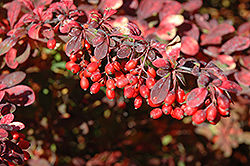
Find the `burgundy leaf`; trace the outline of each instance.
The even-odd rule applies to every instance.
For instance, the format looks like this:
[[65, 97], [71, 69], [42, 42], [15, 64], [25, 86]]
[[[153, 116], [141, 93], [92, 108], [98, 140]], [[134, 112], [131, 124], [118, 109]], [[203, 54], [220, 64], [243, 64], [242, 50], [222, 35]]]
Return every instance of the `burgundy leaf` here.
[[154, 15], [152, 14], [159, 13], [162, 7], [163, 7], [164, 1], [165, 0], [158, 0], [156, 4], [154, 0], [142, 0], [140, 3], [139, 7], [137, 11], [138, 18], [141, 19], [145, 19], [152, 16]]
[[21, 122], [12, 122], [8, 124], [14, 129], [12, 130], [21, 130], [25, 128], [25, 125]]
[[61, 33], [68, 33], [71, 29], [72, 28], [74, 27], [79, 28], [81, 27], [76, 21], [72, 20], [64, 20], [60, 26], [59, 29]]
[[236, 83], [232, 81], [228, 80], [224, 81], [223, 80], [222, 85], [218, 88], [224, 89], [222, 90], [227, 90], [229, 92], [236, 93], [242, 91], [242, 88]]
[[166, 76], [169, 72], [169, 71], [161, 69], [160, 67], [156, 72], [158, 76], [162, 77]]
[[4, 129], [5, 130], [12, 131], [13, 128], [9, 125], [7, 124], [0, 124], [0, 128]]
[[152, 49], [150, 51], [149, 49], [148, 55], [148, 59], [151, 61], [155, 60], [156, 56], [156, 52]]
[[43, 6], [51, 4], [51, 2], [54, 0], [43, 0], [41, 1], [33, 1], [35, 6], [38, 7], [39, 6]]
[[7, 148], [13, 149], [14, 151], [20, 154], [23, 154], [23, 152], [21, 148], [11, 141], [9, 140], [5, 141], [5, 142], [7, 146]]
[[167, 78], [165, 77], [164, 77], [157, 81], [153, 88], [152, 89], [150, 95], [152, 102], [155, 104], [161, 103], [166, 97], [169, 91], [170, 86], [171, 82], [171, 78], [170, 74]]
[[211, 30], [209, 34], [205, 36], [205, 37], [201, 42], [202, 47], [203, 45], [216, 44], [220, 44], [222, 39], [222, 35], [223, 36], [227, 34], [231, 33], [235, 31], [234, 27], [232, 25], [225, 23], [223, 23], [219, 25]]
[[104, 41], [104, 42], [94, 49], [94, 53], [95, 57], [99, 60], [104, 59], [102, 58], [106, 57], [107, 53], [108, 53], [108, 49], [109, 47], [107, 41]]
[[54, 33], [55, 35], [54, 31], [55, 30], [53, 30], [49, 28], [50, 29], [47, 29], [43, 30], [43, 36], [48, 39], [50, 39], [54, 38]]
[[78, 49], [79, 51], [82, 45], [81, 40], [82, 42], [82, 35], [77, 35], [79, 36], [73, 36], [66, 44], [65, 49], [66, 47], [65, 52], [67, 56], [70, 56], [70, 54], [78, 51]]
[[1, 84], [4, 84], [8, 87], [10, 87], [18, 84], [23, 81], [26, 76], [26, 74], [24, 72], [20, 71], [17, 71], [13, 72], [7, 75], [1, 82]]
[[33, 39], [39, 39], [39, 32], [41, 28], [41, 25], [43, 24], [39, 23], [37, 24], [33, 24], [30, 28], [28, 32], [29, 37]]
[[241, 51], [247, 49], [250, 45], [250, 41], [249, 37], [237, 36], [234, 37], [230, 39], [225, 43], [222, 45], [219, 51], [221, 52], [225, 52], [225, 54], [230, 54], [236, 51]]
[[250, 36], [250, 22], [245, 22], [239, 26], [237, 30], [238, 35], [241, 35]]
[[0, 138], [1, 140], [7, 137], [8, 137], [8, 132], [5, 130], [1, 128], [0, 129]]
[[237, 81], [238, 82], [243, 85], [246, 86], [250, 86], [250, 71], [243, 68], [242, 67], [241, 71], [234, 73], [234, 76]]
[[167, 59], [161, 58], [159, 58], [155, 60], [151, 63], [156, 67], [158, 68], [169, 69], [170, 67], [170, 65]]
[[22, 36], [26, 34], [27, 34], [27, 29], [23, 28], [16, 28], [11, 30], [6, 34], [9, 36], [16, 37], [17, 38]]
[[205, 88], [196, 88], [192, 90], [188, 95], [186, 101], [187, 106], [192, 107], [197, 107], [203, 103], [208, 93], [207, 89]]
[[93, 41], [93, 46], [96, 47], [103, 43], [103, 42], [105, 39], [105, 37], [101, 36], [95, 36], [97, 37], [93, 38], [92, 43]]
[[31, 0], [18, 0], [18, 1], [23, 3], [24, 5], [23, 6], [27, 8], [31, 11], [34, 9], [34, 6]]
[[0, 111], [1, 109], [0, 115], [4, 115], [15, 112], [16, 108], [17, 107], [13, 104], [9, 103], [4, 103], [6, 104], [0, 104]]
[[8, 97], [7, 99], [11, 102], [17, 105], [18, 106], [27, 106], [31, 104], [35, 101], [35, 95], [33, 91], [30, 87], [23, 85], [18, 85], [11, 88], [5, 90], [5, 91], [8, 95]]
[[201, 0], [188, 0], [188, 1], [183, 3], [182, 6], [183, 4], [183, 9], [189, 12], [192, 12], [199, 9], [203, 4], [203, 1]]
[[95, 29], [88, 29], [85, 31], [86, 39], [90, 44], [93, 44], [93, 39], [97, 36], [94, 34], [98, 31]]
[[10, 37], [4, 40], [4, 41], [0, 43], [0, 56], [4, 54], [10, 50], [14, 45], [15, 47], [16, 42], [17, 44], [18, 39], [15, 37]]
[[197, 42], [199, 39], [200, 33], [198, 27], [197, 28], [196, 24], [192, 23], [191, 21], [185, 20], [183, 24], [178, 27], [178, 34], [180, 34], [182, 36], [189, 36], [193, 37]]
[[14, 119], [14, 115], [12, 113], [8, 113], [10, 114], [7, 114], [1, 118], [0, 123], [3, 124], [7, 124], [11, 123]]
[[183, 37], [182, 38], [181, 51], [185, 54], [192, 56], [196, 55], [199, 51], [199, 45], [197, 41], [193, 38], [190, 36], [185, 36]]
[[8, 18], [10, 23], [10, 27], [13, 28], [13, 26], [16, 21], [19, 14], [21, 10], [21, 6], [20, 2], [19, 2], [15, 0], [16, 1], [13, 1], [4, 5], [7, 9], [8, 11]]
[[19, 49], [17, 53], [18, 55], [15, 60], [20, 64], [25, 62], [29, 57], [31, 49], [31, 47], [29, 43], [28, 42], [26, 48], [25, 45], [23, 45], [19, 48], [24, 49], [23, 48], [25, 49], [24, 53], [23, 51], [22, 54], [19, 54], [19, 50], [21, 49]]
[[10, 69], [14, 69], [18, 66], [18, 62], [14, 59], [16, 58], [17, 50], [15, 48], [11, 48], [6, 54], [5, 58], [7, 58], [5, 60], [8, 67], [12, 68]]
[[117, 10], [115, 10], [111, 8], [106, 8], [103, 14], [103, 19], [105, 20], [116, 13], [117, 13]]
[[117, 56], [121, 59], [128, 58], [130, 56], [131, 52], [132, 52], [130, 47], [127, 45], [122, 45], [118, 51], [117, 52]]
[[160, 20], [161, 20], [166, 17], [173, 14], [179, 14], [181, 12], [182, 8], [182, 7], [181, 3], [180, 3], [176, 1], [166, 1], [164, 6], [162, 10], [159, 14], [159, 16]]

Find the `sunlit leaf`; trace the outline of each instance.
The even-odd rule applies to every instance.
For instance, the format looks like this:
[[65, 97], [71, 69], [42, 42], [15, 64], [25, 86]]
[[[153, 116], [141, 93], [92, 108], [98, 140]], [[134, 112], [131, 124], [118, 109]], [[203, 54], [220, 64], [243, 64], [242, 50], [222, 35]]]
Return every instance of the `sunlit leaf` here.
[[6, 53], [7, 52], [17, 43], [18, 39], [14, 37], [10, 37], [4, 40], [4, 41], [0, 43], [0, 56]]
[[219, 51], [222, 52], [224, 52], [226, 54], [230, 54], [236, 51], [241, 51], [247, 49], [250, 45], [250, 41], [249, 37], [237, 36], [234, 37], [230, 39], [225, 43], [222, 45]]
[[188, 95], [186, 101], [187, 106], [192, 107], [197, 107], [203, 103], [208, 93], [207, 89], [205, 88], [196, 88], [192, 90]]
[[24, 72], [20, 71], [17, 71], [13, 72], [9, 74], [2, 80], [1, 84], [4, 84], [8, 87], [10, 87], [18, 84], [24, 80], [26, 76], [26, 74]]

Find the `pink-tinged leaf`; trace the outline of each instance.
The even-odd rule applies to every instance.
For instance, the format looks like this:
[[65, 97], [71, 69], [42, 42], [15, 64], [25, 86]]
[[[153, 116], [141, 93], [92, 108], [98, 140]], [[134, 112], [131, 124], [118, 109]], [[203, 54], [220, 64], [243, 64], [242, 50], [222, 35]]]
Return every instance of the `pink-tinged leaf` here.
[[21, 130], [25, 128], [25, 125], [21, 122], [13, 122], [9, 124], [13, 129], [14, 130]]
[[230, 70], [235, 69], [236, 65], [236, 64], [232, 56], [228, 55], [218, 55], [218, 57], [217, 57], [219, 61], [223, 64], [226, 64], [227, 65], [227, 69]]
[[0, 102], [1, 102], [5, 95], [5, 92], [4, 91], [0, 91]]
[[54, 38], [54, 33], [55, 35], [54, 31], [55, 30], [53, 30], [49, 28], [50, 29], [47, 29], [43, 30], [43, 36], [46, 38], [50, 39]]
[[19, 14], [21, 10], [21, 6], [20, 2], [16, 1], [12, 1], [12, 2], [5, 4], [4, 6], [8, 11], [8, 19], [10, 23], [10, 27], [13, 28], [13, 26], [16, 21]]
[[108, 53], [108, 49], [109, 47], [107, 41], [104, 41], [104, 42], [94, 49], [94, 56], [99, 60], [104, 59], [102, 58], [106, 57], [107, 53]]
[[173, 59], [177, 60], [178, 56], [179, 58], [181, 47], [181, 41], [179, 36], [177, 36], [169, 43], [168, 44], [166, 48], [166, 57], [163, 57], [171, 60]]
[[11, 123], [14, 119], [14, 115], [11, 113], [5, 115], [1, 118], [0, 123], [3, 124], [7, 124]]
[[81, 43], [82, 39], [82, 32], [81, 34], [79, 29], [78, 32], [79, 30], [79, 34], [77, 36], [73, 36], [66, 44], [65, 49], [66, 47], [65, 52], [67, 56], [70, 56], [70, 54], [78, 51], [78, 49], [79, 51], [82, 45]]
[[169, 91], [170, 86], [171, 82], [171, 78], [170, 74], [167, 78], [165, 77], [162, 78], [156, 82], [156, 83], [152, 89], [150, 95], [151, 101], [155, 104], [157, 104], [163, 102], [163, 101], [166, 97]]
[[190, 0], [188, 1], [183, 3], [182, 6], [183, 4], [183, 9], [189, 12], [192, 12], [199, 9], [203, 4], [203, 1], [201, 0]]
[[4, 84], [8, 87], [10, 87], [18, 84], [24, 80], [26, 76], [26, 74], [24, 72], [20, 71], [17, 71], [13, 72], [9, 74], [5, 77], [4, 78], [1, 83], [2, 84]]
[[160, 26], [157, 28], [156, 29], [155, 34], [160, 38], [164, 40], [172, 40], [176, 35], [176, 29], [174, 25], [170, 24], [165, 26]]
[[142, 0], [140, 3], [139, 7], [137, 11], [137, 16], [138, 14], [139, 19], [145, 19], [154, 15], [155, 14], [159, 13], [161, 10], [163, 6], [164, 2], [164, 0], [158, 0], [156, 4], [154, 0]]
[[169, 69], [170, 67], [170, 65], [167, 59], [161, 58], [159, 58], [155, 60], [151, 63], [156, 67], [158, 68]]
[[224, 52], [226, 54], [230, 54], [236, 51], [241, 51], [247, 49], [250, 45], [250, 41], [249, 37], [240, 36], [236, 36], [230, 39], [225, 43], [222, 45], [219, 51], [222, 52]]
[[106, 8], [103, 14], [103, 19], [105, 19], [105, 20], [116, 13], [117, 13], [117, 10], [115, 10], [111, 8]]
[[181, 25], [184, 21], [184, 17], [183, 16], [179, 14], [174, 14], [176, 15], [170, 15], [162, 19], [159, 26], [169, 26], [167, 25], [172, 24], [173, 26], [177, 26]]
[[132, 51], [130, 47], [126, 45], [122, 45], [118, 51], [117, 52], [117, 56], [121, 59], [123, 59], [129, 57]]
[[17, 38], [22, 36], [26, 34], [27, 34], [27, 29], [23, 28], [16, 28], [18, 29], [13, 29], [8, 32], [7, 35], [9, 36], [16, 37]]
[[13, 128], [9, 125], [7, 124], [0, 124], [0, 129], [9, 130], [7, 131], [12, 131]]
[[8, 137], [8, 132], [5, 130], [1, 128], [0, 129], [0, 139], [3, 139]]
[[242, 24], [238, 27], [237, 31], [238, 35], [248, 36], [249, 38], [250, 34], [250, 22], [246, 22]]
[[22, 16], [15, 25], [14, 28], [15, 29], [17, 29], [21, 27], [26, 23], [29, 23], [35, 20], [33, 18], [32, 19], [33, 15], [29, 13], [27, 13], [23, 15]]
[[162, 10], [159, 14], [159, 19], [161, 20], [170, 15], [175, 14], [179, 14], [181, 12], [182, 8], [182, 7], [181, 3], [180, 3], [176, 1], [166, 1], [164, 6]]
[[202, 45], [215, 44], [220, 44], [222, 39], [222, 35], [223, 36], [227, 34], [231, 33], [235, 31], [234, 27], [232, 25], [225, 23], [223, 23], [219, 25], [211, 30], [209, 34], [205, 36], [206, 37], [202, 40], [201, 45], [204, 46]]
[[245, 86], [250, 86], [250, 71], [243, 68], [242, 67], [241, 71], [234, 73], [234, 76], [237, 82]]
[[114, 0], [116, 1], [112, 0], [102, 0], [100, 4], [98, 5], [103, 9], [109, 8], [116, 9], [120, 8], [123, 4], [123, 0]]
[[[24, 47], [25, 49], [21, 54], [20, 56], [19, 53], [20, 49], [18, 50], [17, 54], [18, 54], [16, 58], [16, 61], [20, 64], [25, 62], [29, 57], [31, 49], [31, 47], [29, 43], [27, 43], [27, 47]], [[22, 47], [21, 47], [22, 50], [24, 48]], [[21, 45], [24, 46], [26, 45]]]
[[32, 1], [34, 2], [34, 6], [38, 7], [39, 6], [45, 6], [51, 4], [53, 0], [39, 0], [41, 1], [37, 0], [39, 1]]
[[182, 36], [181, 52], [183, 52], [185, 54], [192, 56], [196, 55], [199, 51], [199, 45], [197, 41], [193, 38], [189, 36], [184, 36], [183, 38]]
[[199, 14], [195, 14], [195, 17], [194, 15], [196, 23], [202, 30], [205, 29], [209, 31], [213, 28], [211, 26], [203, 16]]
[[228, 80], [224, 81], [223, 80], [222, 85], [218, 88], [224, 89], [222, 90], [227, 90], [229, 92], [236, 93], [242, 91], [242, 88], [236, 83], [232, 81]]
[[250, 56], [242, 56], [240, 59], [240, 61], [241, 65], [242, 65], [250, 70]]
[[17, 105], [18, 106], [27, 106], [31, 104], [35, 101], [35, 96], [34, 92], [30, 87], [23, 85], [18, 85], [11, 88], [5, 90], [5, 91], [8, 95], [7, 96], [7, 100]]
[[95, 47], [99, 46], [102, 42], [103, 44], [103, 42], [105, 39], [105, 37], [101, 36], [95, 36], [97, 37], [93, 38], [92, 43], [93, 41], [93, 46]]
[[37, 23], [39, 24], [33, 24], [30, 28], [28, 32], [29, 37], [36, 40], [37, 39], [39, 39], [39, 33], [40, 35], [39, 30], [40, 32], [42, 25], [41, 27], [41, 23]]
[[9, 103], [4, 103], [6, 104], [0, 104], [0, 115], [4, 115], [15, 112], [16, 108], [17, 107], [13, 104]]
[[197, 28], [196, 24], [192, 23], [191, 21], [185, 20], [183, 24], [178, 27], [178, 34], [180, 34], [180, 36], [189, 36], [193, 37], [197, 42], [199, 39], [200, 33], [198, 27]]
[[72, 20], [64, 20], [62, 24], [60, 25], [59, 29], [61, 33], [67, 33], [72, 29], [70, 28], [76, 27], [80, 28], [80, 26], [76, 21]]
[[27, 8], [31, 11], [34, 9], [34, 6], [31, 0], [18, 0], [18, 1], [23, 3], [24, 5], [23, 6]]
[[4, 54], [10, 50], [14, 45], [15, 47], [16, 42], [17, 44], [18, 39], [15, 37], [8, 37], [10, 38], [6, 38], [1, 44], [0, 42], [0, 56]]
[[7, 66], [11, 68], [12, 69], [13, 69], [17, 68], [18, 64], [18, 62], [14, 59], [16, 58], [17, 50], [14, 48], [12, 48], [6, 53], [5, 58], [5, 59]]
[[208, 93], [208, 91], [205, 87], [203, 88], [196, 88], [191, 91], [188, 95], [186, 101], [187, 106], [192, 107], [197, 107], [201, 105], [204, 101]]

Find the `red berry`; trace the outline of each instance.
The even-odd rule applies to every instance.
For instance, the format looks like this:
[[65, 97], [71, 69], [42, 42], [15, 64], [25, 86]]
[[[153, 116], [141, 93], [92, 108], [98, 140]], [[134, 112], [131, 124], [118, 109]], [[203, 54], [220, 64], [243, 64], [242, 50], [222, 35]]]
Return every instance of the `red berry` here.
[[72, 61], [68, 61], [65, 66], [65, 67], [67, 70], [71, 70], [72, 66], [75, 65], [76, 65], [76, 63]]
[[185, 100], [185, 93], [183, 89], [179, 88], [177, 91], [176, 95], [176, 99], [178, 103], [183, 103]]
[[114, 74], [115, 73], [115, 69], [113, 64], [112, 63], [108, 63], [105, 67], [105, 72], [110, 75]]
[[172, 105], [168, 105], [168, 106], [164, 104], [162, 107], [162, 111], [165, 115], [169, 115], [173, 109]]
[[133, 59], [129, 60], [125, 65], [125, 69], [128, 71], [132, 70], [133, 69], [137, 66], [137, 60]]
[[19, 136], [20, 140], [24, 140], [26, 138], [25, 134], [21, 133], [19, 133]]
[[194, 124], [199, 124], [205, 121], [206, 119], [206, 112], [203, 110], [202, 109], [198, 110], [192, 117], [192, 120]]
[[176, 98], [175, 91], [171, 90], [172, 91], [169, 91], [165, 99], [164, 100], [165, 105], [172, 105], [174, 102]]
[[210, 105], [206, 110], [206, 117], [209, 122], [212, 121], [214, 121], [216, 118], [218, 113], [217, 109], [214, 104]]
[[19, 133], [16, 131], [12, 131], [10, 132], [13, 138], [13, 139], [18, 140], [19, 136]]
[[156, 72], [154, 68], [150, 67], [147, 69], [147, 73], [150, 77], [155, 78], [156, 76]]
[[115, 74], [115, 78], [118, 79], [120, 78], [125, 77], [123, 73], [120, 71], [116, 71]]
[[8, 161], [7, 161], [9, 166], [15, 166], [17, 165], [12, 162]]
[[182, 107], [184, 105], [184, 108], [182, 108], [185, 114], [189, 116], [190, 116], [197, 112], [198, 108], [199, 107], [194, 107], [186, 106], [186, 104], [183, 104]]
[[115, 97], [115, 91], [111, 89], [108, 89], [107, 87], [106, 91], [106, 95], [108, 99], [113, 100]]
[[30, 154], [26, 151], [23, 151], [24, 155], [24, 159], [25, 161], [29, 159], [30, 158]]
[[143, 98], [148, 98], [149, 96], [150, 91], [149, 90], [147, 86], [145, 85], [141, 85], [140, 88], [140, 93]]
[[108, 79], [106, 82], [106, 87], [109, 89], [114, 90], [116, 88], [114, 79]]
[[89, 87], [89, 82], [87, 78], [86, 77], [82, 77], [80, 81], [80, 85], [83, 90], [87, 90]]
[[155, 79], [151, 77], [148, 77], [146, 80], [146, 87], [147, 85], [148, 89], [152, 89], [154, 87], [155, 83]]
[[94, 72], [93, 72], [91, 76], [91, 80], [94, 82], [99, 81], [101, 78], [101, 73], [97, 71], [96, 71]]
[[78, 64], [73, 64], [75, 65], [72, 65], [71, 70], [72, 74], [73, 72], [74, 74], [79, 72], [81, 68], [80, 67]]
[[92, 73], [91, 73], [86, 69], [83, 71], [84, 77], [90, 77]]
[[97, 70], [99, 66], [100, 65], [96, 62], [92, 62], [88, 64], [87, 68], [88, 72], [92, 73], [93, 72]]
[[153, 109], [150, 113], [150, 117], [154, 119], [158, 119], [159, 118], [162, 116], [162, 110], [160, 108], [157, 108]]
[[218, 107], [219, 107], [225, 110], [228, 110], [230, 105], [230, 101], [229, 100], [225, 95], [222, 94], [217, 97], [217, 101]]
[[174, 113], [173, 117], [179, 120], [183, 119], [184, 117], [184, 113], [182, 109], [178, 107], [176, 107], [173, 111], [173, 115]]
[[124, 89], [124, 97], [127, 98], [132, 98], [135, 92], [135, 90], [133, 86], [126, 86]]
[[220, 107], [217, 107], [217, 109], [220, 115], [223, 116], [229, 116], [230, 114], [229, 109], [224, 109]]
[[134, 105], [135, 109], [137, 109], [141, 107], [142, 103], [142, 97], [138, 95], [134, 100]]
[[95, 82], [95, 84], [94, 82], [90, 88], [90, 93], [93, 94], [97, 94], [95, 93], [99, 92], [100, 88], [100, 83], [99, 82]]
[[220, 114], [217, 114], [216, 118], [212, 121], [209, 121], [210, 124], [215, 125], [219, 122], [221, 118]]
[[70, 57], [70, 61], [74, 61], [73, 62], [77, 61], [77, 59], [76, 54], [71, 54]]
[[49, 39], [47, 42], [47, 47], [50, 49], [54, 49], [56, 45], [56, 40], [54, 39]]
[[91, 46], [90, 45], [86, 40], [85, 41], [84, 45], [87, 50], [89, 50]]
[[29, 148], [30, 144], [27, 140], [20, 140], [17, 144], [21, 149], [25, 149]]
[[[135, 75], [130, 74], [126, 74], [126, 76], [129, 81], [130, 86], [131, 85], [134, 85], [138, 83], [138, 77], [134, 76]], [[127, 77], [127, 75], [129, 75], [129, 77]]]
[[121, 69], [121, 64], [119, 62], [115, 61], [113, 63], [115, 70], [120, 71]]
[[128, 83], [128, 79], [123, 76], [124, 77], [122, 77], [118, 79], [117, 79], [116, 83], [116, 87], [121, 88], [125, 87], [129, 82]]

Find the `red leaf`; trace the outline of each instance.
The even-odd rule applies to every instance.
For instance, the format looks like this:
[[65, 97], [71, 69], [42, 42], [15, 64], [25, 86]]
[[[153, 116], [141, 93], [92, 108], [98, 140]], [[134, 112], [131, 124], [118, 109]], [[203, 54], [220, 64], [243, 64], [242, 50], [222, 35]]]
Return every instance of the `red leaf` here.
[[6, 54], [5, 59], [7, 66], [11, 68], [11, 69], [15, 69], [18, 65], [18, 62], [14, 59], [16, 58], [17, 50], [15, 48], [11, 48]]
[[5, 130], [1, 128], [0, 129], [0, 139], [4, 139], [4, 138], [8, 137], [8, 132]]
[[190, 36], [185, 36], [183, 37], [182, 38], [181, 51], [185, 54], [192, 56], [196, 55], [199, 51], [199, 45], [197, 41], [193, 38]]
[[12, 113], [8, 113], [10, 114], [7, 114], [1, 118], [1, 119], [0, 123], [3, 124], [7, 124], [11, 123], [14, 119], [14, 115]]
[[250, 56], [244, 56], [242, 57], [241, 57], [240, 61], [241, 65], [242, 65], [250, 70]]
[[160, 26], [156, 29], [155, 34], [160, 38], [164, 40], [172, 40], [176, 35], [176, 29], [174, 25], [172, 24], [167, 24], [169, 25], [161, 26]]
[[188, 1], [183, 3], [182, 6], [183, 4], [183, 9], [189, 12], [192, 12], [199, 9], [203, 4], [203, 1], [201, 0], [190, 0]]
[[188, 95], [186, 101], [187, 106], [192, 107], [197, 107], [203, 103], [208, 93], [207, 89], [205, 88], [196, 88], [192, 90]]
[[228, 55], [218, 55], [218, 57], [217, 57], [219, 61], [223, 64], [225, 64], [229, 67], [226, 68], [229, 70], [235, 69], [236, 65], [236, 64], [232, 56]]
[[142, 0], [140, 3], [139, 7], [137, 11], [137, 16], [138, 14], [139, 19], [145, 19], [152, 16], [156, 13], [159, 13], [162, 7], [163, 7], [164, 1], [165, 0], [158, 0], [156, 4], [154, 0]]
[[[25, 62], [29, 57], [31, 49], [31, 47], [29, 43], [27, 43], [27, 47], [26, 47], [24, 52], [20, 55], [18, 55], [18, 58], [17, 56], [16, 61], [20, 64]], [[22, 49], [24, 48], [22, 47], [26, 45], [22, 45], [21, 48]], [[18, 52], [19, 54], [19, 49]]]
[[171, 82], [171, 76], [166, 77], [168, 78], [164, 77], [157, 81], [153, 88], [152, 89], [150, 95], [151, 101], [155, 104], [161, 103], [166, 97], [169, 91], [170, 86]]
[[66, 47], [65, 52], [67, 56], [70, 56], [70, 54], [76, 52], [81, 48], [82, 44], [81, 45], [82, 38], [82, 34], [77, 35], [79, 36], [73, 36], [66, 44], [65, 49]]
[[171, 59], [177, 60], [178, 56], [179, 58], [181, 47], [181, 43], [180, 38], [181, 37], [177, 36], [169, 43], [168, 44], [166, 48], [166, 56], [168, 56], [163, 58], [167, 58], [171, 60], [173, 60]]
[[1, 84], [4, 84], [8, 87], [10, 87], [18, 84], [23, 81], [26, 76], [26, 74], [24, 72], [20, 71], [16, 71], [14, 72], [13, 72], [4, 77], [4, 78], [1, 82]]
[[117, 56], [121, 59], [129, 57], [131, 53], [131, 48], [130, 47], [126, 45], [122, 45], [118, 51], [117, 52]]
[[237, 36], [234, 37], [230, 39], [225, 43], [222, 45], [219, 51], [222, 52], [224, 52], [226, 54], [230, 54], [236, 51], [241, 51], [247, 49], [250, 45], [250, 41], [249, 37]]
[[114, 0], [116, 1], [112, 0], [102, 0], [100, 4], [99, 5], [102, 9], [106, 9], [108, 7], [109, 8], [116, 9], [120, 8], [123, 4], [123, 0]]
[[160, 20], [161, 20], [166, 17], [173, 14], [179, 14], [181, 12], [182, 8], [182, 7], [181, 3], [180, 3], [176, 1], [166, 1], [164, 6], [162, 10], [159, 14], [159, 16]]
[[5, 95], [5, 92], [4, 91], [0, 91], [0, 102], [1, 102]]
[[0, 44], [0, 56], [4, 54], [10, 50], [14, 45], [15, 47], [16, 42], [17, 44], [18, 39], [15, 37], [10, 37], [6, 39], [1, 43]]
[[15, 86], [11, 88], [5, 90], [5, 91], [8, 95], [8, 100], [13, 103], [17, 105], [18, 106], [27, 106], [31, 104], [35, 101], [35, 95], [33, 91], [30, 87], [23, 85], [18, 85], [16, 86]]
[[37, 23], [39, 24], [33, 24], [30, 28], [28, 32], [29, 37], [33, 39], [39, 39], [39, 32], [41, 28], [41, 23]]
[[248, 86], [250, 86], [250, 71], [243, 68], [242, 67], [241, 71], [234, 73], [234, 76], [237, 81], [238, 82], [243, 85]]
[[76, 21], [67, 19], [68, 20], [64, 20], [60, 26], [59, 29], [61, 33], [67, 33], [72, 29], [70, 28], [77, 27], [79, 28], [80, 26]]
[[14, 129], [12, 130], [21, 130], [25, 128], [25, 125], [21, 122], [12, 122], [8, 124]]
[[13, 1], [4, 5], [8, 11], [8, 18], [10, 23], [10, 27], [13, 28], [13, 26], [16, 21], [19, 14], [21, 10], [21, 6], [20, 2], [16, 1]]
[[222, 39], [222, 36], [226, 35], [226, 34], [234, 32], [235, 30], [233, 26], [226, 23], [223, 23], [219, 25], [211, 30], [211, 32], [207, 35], [205, 37], [201, 42], [202, 47], [203, 45], [214, 44], [220, 44]]
[[241, 35], [250, 36], [250, 22], [246, 22], [242, 24], [238, 27], [237, 31], [238, 35]]
[[202, 30], [205, 29], [210, 31], [212, 28], [211, 26], [203, 16], [199, 14], [195, 14], [195, 17], [194, 15], [196, 23]]
[[182, 36], [189, 36], [193, 37], [197, 42], [199, 39], [200, 33], [198, 27], [197, 28], [196, 24], [192, 23], [191, 21], [185, 20], [183, 24], [178, 27], [178, 34], [180, 34]]
[[106, 8], [103, 14], [103, 19], [105, 19], [105, 20], [116, 13], [117, 13], [117, 10], [112, 9], [110, 8]]
[[155, 60], [151, 63], [156, 67], [158, 68], [169, 69], [170, 67], [170, 65], [167, 59], [161, 58], [159, 58]]
[[104, 41], [104, 42], [94, 49], [94, 56], [99, 60], [104, 59], [102, 58], [106, 57], [107, 53], [108, 53], [108, 49], [109, 47], [107, 41]]
[[3, 115], [10, 113], [11, 113], [15, 112], [16, 108], [17, 107], [13, 104], [9, 103], [4, 103], [6, 104], [0, 104], [0, 114]]
[[54, 0], [41, 0], [39, 1], [33, 1], [35, 6], [37, 7], [40, 6], [45, 6], [51, 4], [51, 2]]
[[222, 90], [226, 90], [230, 92], [235, 93], [242, 91], [242, 88], [236, 83], [232, 81], [228, 80], [224, 81], [223, 81], [221, 86], [218, 88], [224, 89]]
[[0, 124], [0, 128], [5, 130], [12, 131], [13, 128], [9, 125], [7, 124]]
[[24, 7], [27, 7], [31, 12], [34, 8], [34, 6], [31, 0], [18, 0], [18, 1], [23, 3], [24, 5]]

